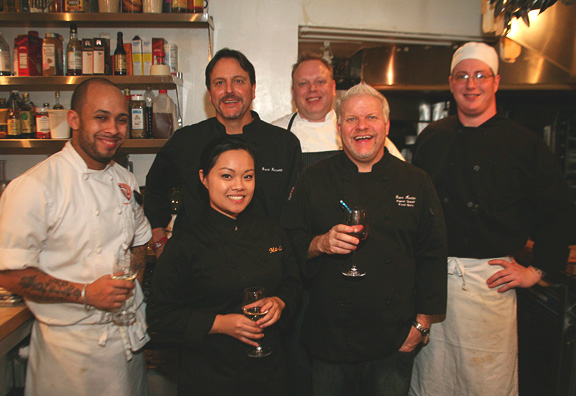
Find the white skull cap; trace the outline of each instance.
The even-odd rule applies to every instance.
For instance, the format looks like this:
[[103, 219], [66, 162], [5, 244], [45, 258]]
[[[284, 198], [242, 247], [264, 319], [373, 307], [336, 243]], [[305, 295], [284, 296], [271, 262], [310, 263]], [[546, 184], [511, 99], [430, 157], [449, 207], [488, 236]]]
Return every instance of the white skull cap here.
[[496, 76], [498, 73], [498, 68], [499, 64], [498, 55], [494, 48], [484, 43], [478, 42], [468, 42], [460, 47], [454, 54], [452, 59], [450, 71], [452, 73], [456, 65], [462, 61], [468, 59], [475, 59], [483, 62], [487, 64]]

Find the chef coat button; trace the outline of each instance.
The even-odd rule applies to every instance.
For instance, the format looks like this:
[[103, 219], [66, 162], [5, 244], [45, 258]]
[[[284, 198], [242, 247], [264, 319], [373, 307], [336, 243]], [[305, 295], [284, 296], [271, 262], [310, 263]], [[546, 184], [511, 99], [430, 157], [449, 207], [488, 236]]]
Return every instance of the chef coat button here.
[[384, 215], [384, 217], [386, 220], [390, 220], [391, 218], [391, 216], [389, 215]]
[[128, 249], [128, 245], [126, 243], [122, 243], [121, 247], [122, 247], [123, 250], [127, 250]]
[[96, 253], [99, 254], [103, 253], [102, 252], [102, 248], [100, 247], [99, 247], [96, 249]]
[[449, 203], [450, 199], [448, 197], [444, 197], [443, 200], [444, 203]]
[[470, 209], [471, 208], [474, 206], [474, 203], [472, 202], [468, 202], [467, 205]]
[[392, 305], [393, 301], [392, 300], [388, 300], [384, 303], [387, 305]]
[[473, 167], [474, 171], [478, 172], [480, 170], [480, 166], [478, 165], [476, 165]]
[[383, 263], [383, 264], [388, 265], [390, 264], [390, 261], [389, 260], [385, 260]]
[[454, 166], [454, 162], [450, 161], [452, 162], [449, 162], [449, 166], [452, 167]]
[[82, 176], [83, 180], [88, 180], [88, 176], [89, 177], [87, 173], [84, 173]]
[[122, 214], [122, 210], [119, 208], [117, 211], [117, 212], [119, 215]]
[[95, 216], [99, 216], [99, 211], [97, 208], [95, 211], [94, 209], [94, 214]]

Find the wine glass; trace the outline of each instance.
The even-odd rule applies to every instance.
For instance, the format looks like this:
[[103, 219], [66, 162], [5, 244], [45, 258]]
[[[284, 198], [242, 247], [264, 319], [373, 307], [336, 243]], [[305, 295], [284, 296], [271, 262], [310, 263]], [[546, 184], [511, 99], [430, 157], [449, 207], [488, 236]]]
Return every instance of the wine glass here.
[[[243, 305], [245, 306], [262, 299], [266, 297], [265, 293], [265, 289], [261, 287], [252, 287], [244, 289], [244, 300]], [[243, 308], [244, 315], [248, 318], [253, 321], [257, 321], [265, 315], [266, 315], [268, 311], [261, 312], [261, 307], [253, 307], [251, 308]], [[249, 351], [247, 355], [254, 358], [259, 358], [267, 356], [272, 353], [271, 349], [267, 347], [263, 347], [258, 341], [258, 347]]]
[[[137, 275], [132, 266], [130, 254], [126, 257], [118, 260], [117, 261], [114, 267], [114, 271], [112, 275], [112, 279], [118, 279], [132, 282], [136, 279]], [[112, 319], [118, 326], [127, 326], [134, 322], [135, 317], [135, 313], [129, 310], [128, 300], [126, 300], [119, 309], [113, 312]]]
[[[352, 233], [348, 234], [357, 238], [361, 241], [365, 240], [368, 236], [369, 226], [366, 210], [360, 207], [352, 207], [350, 211], [346, 212], [346, 215], [344, 223], [350, 226], [362, 225], [363, 226], [361, 230], [357, 232]], [[351, 268], [342, 272], [343, 275], [351, 277], [361, 277], [367, 274], [359, 271], [355, 263], [355, 258], [356, 250], [354, 250], [352, 257], [352, 264]]]

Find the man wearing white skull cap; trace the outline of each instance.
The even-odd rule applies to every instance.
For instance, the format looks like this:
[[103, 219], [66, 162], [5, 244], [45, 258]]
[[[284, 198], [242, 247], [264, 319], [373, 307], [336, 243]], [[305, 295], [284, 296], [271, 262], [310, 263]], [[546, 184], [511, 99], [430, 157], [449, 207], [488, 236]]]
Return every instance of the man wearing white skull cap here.
[[[516, 297], [515, 287], [528, 288], [540, 281], [543, 275], [565, 269], [572, 226], [575, 221], [572, 199], [557, 160], [537, 135], [497, 111], [496, 96], [500, 81], [498, 73], [498, 54], [492, 47], [483, 43], [466, 43], [455, 52], [451, 65], [450, 88], [457, 106], [457, 114], [431, 124], [417, 138], [413, 162], [431, 175], [443, 206], [448, 234], [448, 302], [446, 320], [432, 326], [429, 344], [421, 349], [415, 361], [410, 396], [476, 396], [485, 395], [518, 396]], [[513, 256], [530, 242], [534, 242], [531, 261], [519, 264]]]

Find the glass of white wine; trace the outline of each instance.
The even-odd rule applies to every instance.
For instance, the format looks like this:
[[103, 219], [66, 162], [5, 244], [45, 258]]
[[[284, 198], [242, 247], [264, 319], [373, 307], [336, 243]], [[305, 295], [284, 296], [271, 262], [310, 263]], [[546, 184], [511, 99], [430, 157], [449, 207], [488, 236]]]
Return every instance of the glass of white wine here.
[[[130, 255], [128, 253], [127, 257], [117, 260], [112, 277], [114, 279], [126, 280], [132, 282], [136, 279], [137, 275], [132, 266]], [[133, 323], [136, 313], [129, 310], [130, 307], [127, 299], [119, 309], [112, 313], [112, 319], [118, 326], [127, 326]]]
[[[263, 287], [252, 287], [244, 289], [244, 301], [243, 305], [245, 306], [262, 299], [266, 297], [265, 290]], [[253, 321], [257, 321], [268, 313], [267, 310], [262, 312], [260, 307], [254, 307], [250, 308], [244, 308], [243, 311], [245, 316]], [[254, 349], [248, 351], [248, 357], [259, 358], [264, 357], [270, 355], [272, 352], [269, 347], [265, 347], [260, 344]]]

